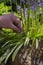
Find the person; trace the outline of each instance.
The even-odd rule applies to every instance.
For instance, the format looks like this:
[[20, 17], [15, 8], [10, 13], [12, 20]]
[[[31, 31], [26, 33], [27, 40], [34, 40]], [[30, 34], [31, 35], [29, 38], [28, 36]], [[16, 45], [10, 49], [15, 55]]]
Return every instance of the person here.
[[3, 16], [0, 16], [0, 28], [9, 28], [15, 31], [16, 32], [20, 33], [22, 30], [21, 22], [20, 22], [19, 18], [12, 14], [7, 14]]

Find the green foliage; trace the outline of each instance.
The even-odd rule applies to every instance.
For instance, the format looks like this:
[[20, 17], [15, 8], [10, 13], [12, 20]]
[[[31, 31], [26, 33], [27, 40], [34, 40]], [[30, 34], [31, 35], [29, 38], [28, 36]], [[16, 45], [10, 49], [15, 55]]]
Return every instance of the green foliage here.
[[0, 15], [7, 14], [10, 9], [11, 11], [11, 6], [5, 6], [4, 3], [0, 3]]
[[[38, 7], [36, 11], [32, 10], [29, 10], [31, 9], [27, 7], [27, 14], [28, 14], [26, 17], [25, 12], [23, 15], [23, 10], [25, 10], [21, 8], [19, 14], [17, 11], [17, 16], [20, 17], [21, 17], [22, 21], [21, 21], [23, 28], [23, 32], [19, 34], [20, 33], [16, 33], [14, 32], [10, 29], [4, 29], [0, 30], [0, 65], [3, 61], [5, 64], [11, 55], [12, 55], [12, 61], [14, 61], [17, 54], [21, 47], [26, 45], [30, 45], [33, 47], [35, 43], [36, 45], [36, 40], [42, 39], [43, 41], [43, 14], [42, 16], [43, 12], [43, 7]], [[3, 12], [6, 13], [8, 13], [8, 11], [10, 8], [6, 6], [5, 7], [3, 3], [1, 3], [0, 6], [0, 13], [3, 14]], [[29, 41], [32, 40], [32, 45], [31, 45]], [[41, 13], [41, 17], [40, 15]], [[39, 20], [40, 18], [40, 22]], [[24, 5], [24, 7], [25, 7], [25, 6]], [[40, 9], [41, 9], [41, 10], [40, 11]]]

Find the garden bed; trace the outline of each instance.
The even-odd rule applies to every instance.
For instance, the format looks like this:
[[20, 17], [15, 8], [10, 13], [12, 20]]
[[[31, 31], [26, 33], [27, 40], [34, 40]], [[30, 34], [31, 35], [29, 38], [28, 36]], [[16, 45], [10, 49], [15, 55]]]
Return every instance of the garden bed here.
[[43, 60], [43, 40], [39, 42], [40, 46], [39, 44], [40, 47], [38, 49], [32, 48], [28, 46], [23, 47], [25, 46], [23, 46], [18, 53], [16, 57], [14, 62], [11, 61], [11, 56], [7, 63], [7, 65], [39, 65], [41, 60], [42, 62]]

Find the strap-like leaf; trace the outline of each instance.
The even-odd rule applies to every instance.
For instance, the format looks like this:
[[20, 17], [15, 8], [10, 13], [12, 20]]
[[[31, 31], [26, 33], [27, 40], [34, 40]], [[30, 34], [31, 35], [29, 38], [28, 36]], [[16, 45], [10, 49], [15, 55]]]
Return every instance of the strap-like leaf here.
[[7, 55], [10, 51], [9, 48], [0, 58], [0, 65], [4, 59], [5, 59]]
[[12, 57], [12, 61], [14, 61], [17, 54], [20, 49], [21, 48], [23, 44], [20, 44], [16, 49], [13, 54]]
[[7, 61], [10, 56], [13, 52], [17, 46], [18, 45], [16, 45], [7, 56], [4, 62], [6, 64]]

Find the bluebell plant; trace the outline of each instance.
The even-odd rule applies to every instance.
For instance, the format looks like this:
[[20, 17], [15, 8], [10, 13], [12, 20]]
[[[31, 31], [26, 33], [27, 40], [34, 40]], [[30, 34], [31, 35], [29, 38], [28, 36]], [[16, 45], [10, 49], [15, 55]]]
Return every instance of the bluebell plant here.
[[[39, 40], [43, 39], [43, 2], [41, 3], [41, 0], [37, 0], [37, 1], [36, 0], [20, 0], [20, 5], [17, 6], [17, 15], [18, 15], [18, 17], [21, 17], [21, 24], [23, 26], [23, 30], [22, 33], [18, 34], [18, 33], [16, 33], [11, 30], [8, 29], [2, 29], [2, 30], [0, 30], [0, 65], [2, 62], [6, 64], [7, 61], [7, 62], [10, 56], [11, 56], [13, 62], [15, 60], [15, 58], [18, 52], [22, 48], [22, 46], [28, 46], [29, 45], [29, 47], [33, 48], [36, 43], [36, 41], [38, 43]], [[23, 7], [22, 7], [22, 2], [25, 2], [23, 3]], [[41, 7], [38, 5], [41, 4]], [[19, 14], [18, 14], [18, 10], [19, 10]], [[30, 44], [30, 40], [32, 44]], [[17, 5], [17, 2], [16, 2], [16, 5]], [[31, 40], [32, 40], [32, 41]], [[38, 40], [38, 41], [37, 41]], [[37, 46], [37, 45], [36, 45]], [[11, 55], [12, 55], [12, 56]]]

